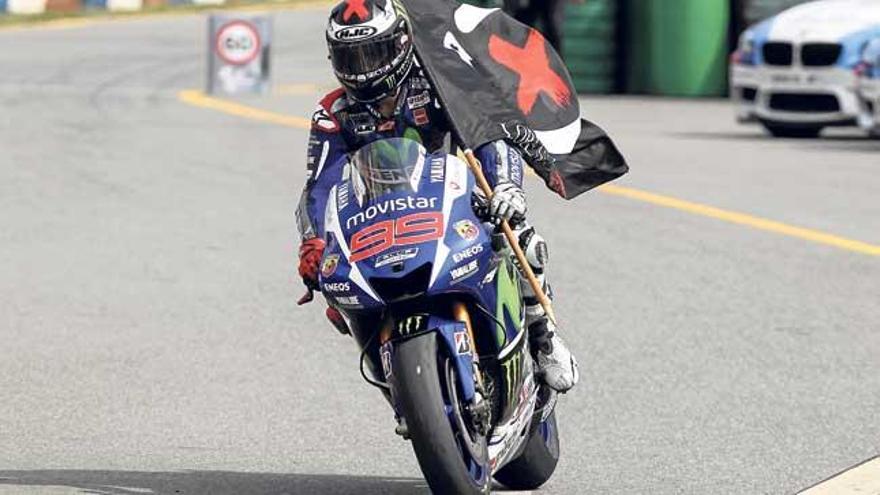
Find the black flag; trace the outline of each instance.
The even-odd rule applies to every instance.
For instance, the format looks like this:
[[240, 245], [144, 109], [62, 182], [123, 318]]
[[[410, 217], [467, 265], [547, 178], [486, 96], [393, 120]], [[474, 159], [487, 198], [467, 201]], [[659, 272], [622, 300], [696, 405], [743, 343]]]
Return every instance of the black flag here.
[[552, 168], [532, 163], [548, 186], [565, 198], [569, 199], [626, 173], [628, 168], [623, 157], [603, 130], [581, 118], [576, 92], [562, 59], [538, 32], [520, 23], [497, 9], [483, 9], [450, 0], [397, 0], [404, 6], [410, 22], [419, 59], [437, 91], [459, 139], [464, 146], [473, 149], [493, 140], [511, 138], [511, 129], [521, 126], [531, 129], [556, 160]]

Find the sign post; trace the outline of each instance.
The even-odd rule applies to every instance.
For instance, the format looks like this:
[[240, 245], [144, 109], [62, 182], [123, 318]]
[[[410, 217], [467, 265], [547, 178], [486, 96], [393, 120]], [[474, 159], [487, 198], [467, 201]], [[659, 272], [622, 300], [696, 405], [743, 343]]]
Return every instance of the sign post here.
[[263, 94], [268, 92], [270, 84], [270, 52], [272, 28], [271, 18], [267, 16], [241, 16], [222, 14], [212, 14], [209, 19], [207, 94], [223, 93], [231, 95], [250, 93]]

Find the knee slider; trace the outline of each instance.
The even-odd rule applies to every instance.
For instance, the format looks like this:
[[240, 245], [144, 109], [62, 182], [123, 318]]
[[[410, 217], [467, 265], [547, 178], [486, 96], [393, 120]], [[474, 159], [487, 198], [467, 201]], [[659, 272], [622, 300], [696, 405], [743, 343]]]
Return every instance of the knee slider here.
[[535, 228], [530, 226], [524, 230], [519, 235], [519, 243], [521, 248], [525, 254], [528, 262], [534, 271], [543, 273], [543, 271], [549, 261], [549, 251], [546, 242], [542, 236], [536, 232]]

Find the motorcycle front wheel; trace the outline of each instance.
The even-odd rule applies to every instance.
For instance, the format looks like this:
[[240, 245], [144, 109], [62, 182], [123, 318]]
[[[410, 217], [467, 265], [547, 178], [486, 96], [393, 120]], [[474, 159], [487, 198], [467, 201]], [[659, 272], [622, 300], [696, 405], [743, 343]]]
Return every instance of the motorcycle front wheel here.
[[486, 437], [474, 431], [466, 407], [460, 398], [457, 374], [452, 360], [445, 348], [438, 343], [438, 335], [432, 332], [404, 341], [396, 346], [392, 366], [392, 373], [389, 377], [401, 415], [405, 418], [414, 451], [427, 482], [432, 491], [439, 494], [488, 494], [491, 488], [491, 471], [489, 467]]

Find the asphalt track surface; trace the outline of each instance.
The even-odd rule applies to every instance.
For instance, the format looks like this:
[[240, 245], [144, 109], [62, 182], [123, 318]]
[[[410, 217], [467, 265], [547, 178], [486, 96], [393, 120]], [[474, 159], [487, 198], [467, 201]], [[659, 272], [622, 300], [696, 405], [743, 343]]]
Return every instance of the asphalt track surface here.
[[[394, 420], [381, 396], [359, 379], [355, 346], [324, 323], [321, 304], [296, 308], [300, 289], [293, 271], [295, 238], [292, 212], [304, 177], [305, 131], [183, 104], [179, 91], [203, 86], [205, 17], [193, 15], [105, 23], [62, 29], [0, 31], [0, 461], [0, 493], [426, 493], [411, 447], [393, 434]], [[559, 405], [564, 457], [545, 493], [790, 494], [880, 452], [880, 257], [616, 194], [598, 191], [567, 204], [530, 179], [531, 216], [551, 243], [552, 270], [564, 332], [582, 362], [583, 384]], [[771, 140], [756, 129], [736, 126], [727, 102], [588, 97], [584, 112], [609, 130], [632, 163], [632, 172], [619, 185], [880, 245], [880, 144], [845, 132], [814, 141]], [[331, 84], [321, 40], [322, 11], [276, 13], [275, 95], [237, 102], [287, 115], [308, 117], [322, 88]]]

